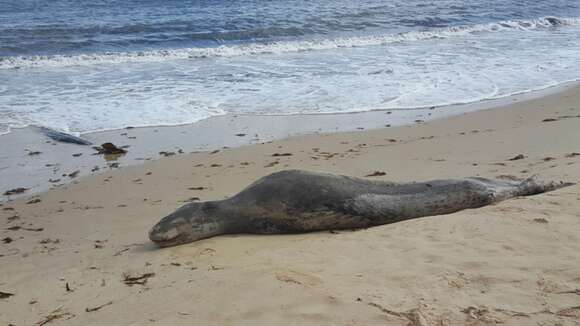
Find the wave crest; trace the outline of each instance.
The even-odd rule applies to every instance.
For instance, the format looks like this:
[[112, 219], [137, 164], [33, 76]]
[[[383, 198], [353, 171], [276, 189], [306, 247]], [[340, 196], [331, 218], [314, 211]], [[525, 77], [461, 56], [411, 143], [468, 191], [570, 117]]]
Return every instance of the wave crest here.
[[350, 48], [368, 46], [376, 46], [399, 42], [414, 41], [438, 38], [448, 38], [483, 32], [499, 32], [509, 30], [532, 30], [568, 26], [580, 26], [580, 18], [572, 17], [544, 17], [530, 20], [512, 20], [469, 26], [456, 26], [423, 31], [415, 31], [396, 34], [366, 36], [304, 41], [289, 41], [265, 43], [255, 43], [231, 46], [224, 45], [215, 47], [166, 50], [157, 50], [137, 52], [106, 53], [94, 54], [4, 57], [0, 59], [0, 69], [42, 67], [57, 67], [87, 65], [105, 63], [152, 62], [158, 62], [170, 59], [189, 59], [213, 57], [229, 57], [236, 56], [326, 50], [338, 48]]

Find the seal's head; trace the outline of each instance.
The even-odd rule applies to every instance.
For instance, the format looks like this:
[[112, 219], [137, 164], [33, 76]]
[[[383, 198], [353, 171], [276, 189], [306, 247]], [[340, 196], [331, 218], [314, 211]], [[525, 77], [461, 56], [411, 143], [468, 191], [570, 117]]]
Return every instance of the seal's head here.
[[213, 213], [212, 205], [208, 202], [204, 203], [188, 203], [162, 219], [149, 231], [149, 239], [161, 247], [168, 247], [186, 243], [210, 237], [223, 232], [223, 226], [219, 219]]
[[191, 228], [189, 220], [190, 220], [192, 215], [185, 213], [192, 208], [192, 204], [187, 204], [171, 214], [161, 219], [149, 232], [149, 239], [161, 247], [172, 246], [188, 242], [188, 235]]

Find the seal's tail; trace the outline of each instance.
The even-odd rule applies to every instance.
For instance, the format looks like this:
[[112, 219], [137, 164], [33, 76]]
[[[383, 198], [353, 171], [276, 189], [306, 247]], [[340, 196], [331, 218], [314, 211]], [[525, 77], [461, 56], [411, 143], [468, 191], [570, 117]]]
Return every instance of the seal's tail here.
[[528, 196], [548, 192], [556, 190], [565, 187], [575, 185], [575, 183], [565, 182], [544, 181], [539, 178], [538, 175], [534, 175], [520, 182], [518, 186], [519, 191], [518, 196]]
[[573, 183], [546, 181], [541, 180], [537, 175], [534, 175], [520, 182], [509, 182], [502, 184], [497, 184], [492, 194], [492, 201], [499, 202], [510, 198], [522, 196], [529, 196], [552, 191], [575, 184]]

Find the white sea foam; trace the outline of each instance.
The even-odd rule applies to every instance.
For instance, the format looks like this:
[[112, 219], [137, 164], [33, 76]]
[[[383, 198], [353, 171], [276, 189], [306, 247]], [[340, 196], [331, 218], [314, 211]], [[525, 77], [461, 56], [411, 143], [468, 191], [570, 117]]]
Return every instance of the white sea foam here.
[[[35, 124], [70, 132], [83, 132], [124, 128], [128, 126], [173, 125], [190, 123], [221, 114], [305, 114], [340, 113], [386, 109], [404, 109], [473, 102], [536, 90], [580, 78], [578, 67], [580, 55], [580, 24], [574, 25], [574, 21], [545, 19], [534, 23], [513, 22], [479, 26], [481, 34], [472, 28], [446, 29], [453, 37], [445, 37], [441, 31], [429, 37], [423, 33], [421, 42], [394, 42], [385, 47], [369, 41], [368, 46], [342, 46], [338, 49], [321, 47], [319, 51], [288, 51], [275, 55], [215, 57], [211, 60], [154, 60], [136, 64], [94, 65], [90, 63], [53, 68], [0, 70], [0, 134], [9, 128]], [[557, 25], [567, 23], [569, 28], [543, 28]], [[522, 34], [525, 29], [534, 29], [533, 33]], [[415, 113], [409, 111], [409, 118], [416, 119]], [[410, 38], [418, 35], [406, 33], [405, 37]], [[506, 32], [493, 32], [503, 28]], [[385, 124], [391, 123], [386, 116]]]
[[69, 55], [29, 56], [0, 57], [0, 69], [40, 67], [60, 67], [99, 64], [109, 64], [135, 62], [156, 62], [170, 60], [189, 59], [215, 57], [228, 57], [248, 55], [275, 54], [344, 48], [349, 48], [384, 45], [394, 43], [432, 39], [460, 37], [474, 33], [512, 31], [516, 30], [525, 31], [566, 26], [580, 26], [580, 18], [574, 17], [545, 17], [531, 20], [512, 20], [468, 26], [459, 26], [421, 31], [415, 31], [396, 34], [347, 37], [330, 39], [295, 41], [289, 41], [266, 43], [254, 43], [242, 45], [209, 47], [205, 48], [191, 48], [168, 50], [157, 50], [151, 51]]

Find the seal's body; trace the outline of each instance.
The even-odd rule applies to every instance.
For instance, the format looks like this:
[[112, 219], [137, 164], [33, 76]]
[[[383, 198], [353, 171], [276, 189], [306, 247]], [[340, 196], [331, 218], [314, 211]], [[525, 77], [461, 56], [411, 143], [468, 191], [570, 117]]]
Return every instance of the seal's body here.
[[236, 195], [226, 200], [186, 204], [160, 221], [151, 229], [149, 236], [152, 241], [163, 247], [185, 243], [221, 234], [238, 233], [270, 234], [279, 233], [294, 233], [334, 229], [348, 229], [363, 228], [426, 216], [452, 213], [463, 209], [480, 207], [509, 198], [536, 194], [556, 189], [566, 185], [562, 183], [542, 182], [533, 177], [520, 182], [491, 180], [482, 178], [468, 178], [457, 180], [438, 180], [427, 182], [401, 184], [368, 180], [344, 176], [293, 170], [287, 170], [271, 174], [260, 179]]

